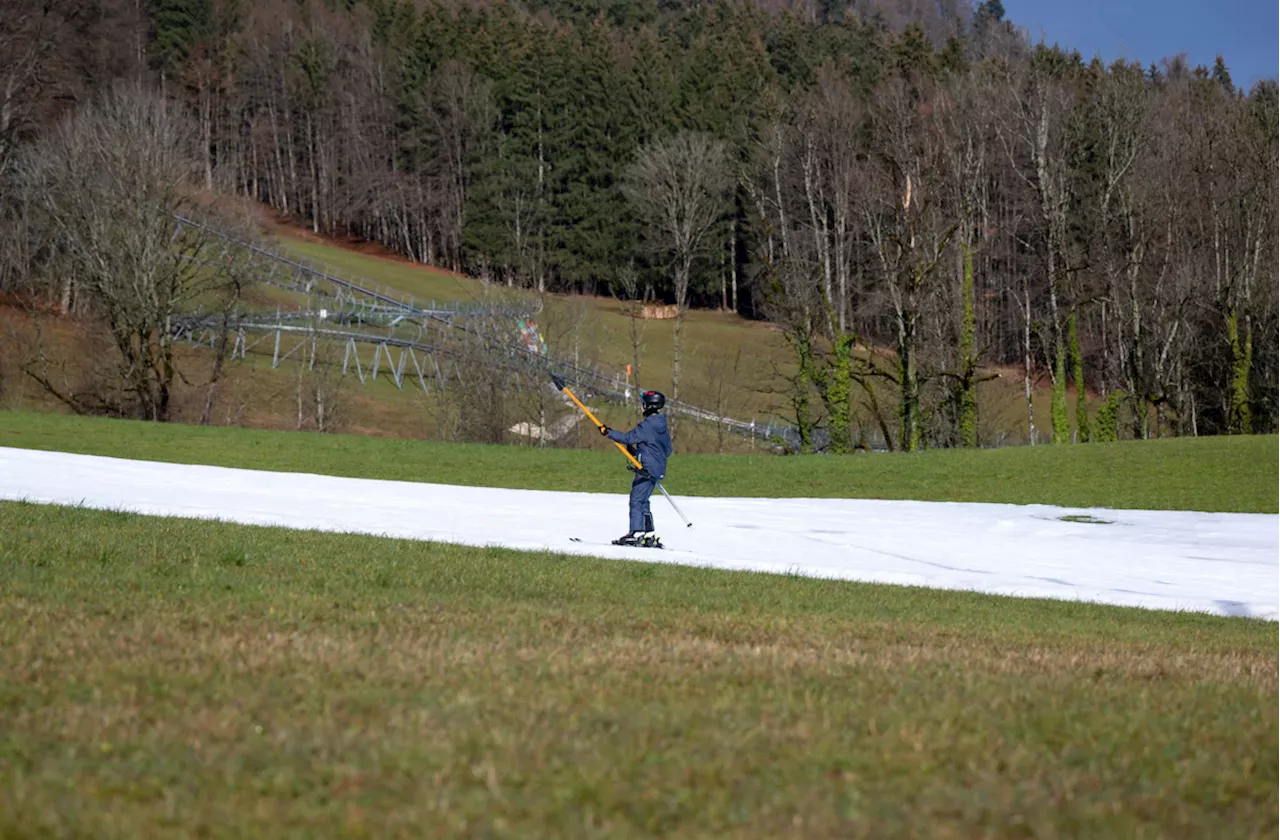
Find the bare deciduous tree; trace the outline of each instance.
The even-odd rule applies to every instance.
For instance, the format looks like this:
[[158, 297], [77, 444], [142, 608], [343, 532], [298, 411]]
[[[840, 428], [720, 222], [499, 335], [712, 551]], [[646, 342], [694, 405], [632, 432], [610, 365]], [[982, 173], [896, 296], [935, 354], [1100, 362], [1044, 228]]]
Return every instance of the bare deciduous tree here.
[[952, 308], [958, 315], [955, 367], [953, 371], [956, 441], [960, 446], [974, 447], [978, 446], [978, 413], [977, 386], [985, 377], [977, 371], [982, 354], [978, 337], [976, 282], [974, 264], [974, 252], [986, 241], [993, 227], [991, 222], [993, 133], [989, 127], [990, 89], [981, 77], [972, 74], [953, 77], [939, 92], [935, 106], [940, 110], [938, 123], [947, 160], [945, 166], [951, 203], [959, 223], [956, 234], [960, 246], [956, 250], [958, 301]]
[[297, 397], [298, 415], [297, 426], [299, 430], [306, 428], [308, 419], [313, 421], [315, 430], [322, 433], [340, 432], [345, 426], [347, 402], [350, 378], [344, 370], [341, 361], [345, 348], [338, 340], [316, 336], [313, 332], [307, 339], [298, 360]]
[[629, 381], [640, 382], [641, 369], [640, 360], [644, 344], [645, 324], [639, 313], [643, 302], [639, 299], [639, 278], [633, 264], [628, 264], [617, 271], [615, 286], [615, 294], [620, 291], [625, 297], [625, 311], [628, 317], [629, 335], [632, 353], [632, 358], [630, 363], [631, 373]]
[[881, 86], [873, 103], [873, 148], [880, 165], [868, 171], [874, 185], [865, 207], [867, 228], [879, 260], [896, 327], [901, 409], [900, 445], [903, 450], [914, 451], [922, 446], [921, 375], [917, 353], [921, 341], [920, 328], [927, 301], [940, 293], [932, 279], [958, 226], [946, 204], [946, 161], [937, 119], [939, 102], [903, 80], [893, 79]]
[[[195, 199], [192, 185], [199, 172], [192, 150], [194, 132], [179, 112], [158, 96], [138, 86], [117, 86], [54, 130], [46, 142], [32, 148], [18, 166], [22, 202], [46, 233], [48, 260], [38, 267], [44, 290], [62, 312], [76, 311], [103, 320], [118, 355], [115, 374], [121, 401], [110, 410], [152, 420], [167, 420], [178, 368], [174, 350], [176, 319], [197, 309], [232, 305], [249, 279], [238, 255], [213, 228], [181, 221], [186, 217], [210, 215]], [[102, 410], [57, 390], [50, 381], [44, 385], [76, 410]]]
[[855, 218], [861, 174], [858, 158], [862, 150], [855, 139], [863, 123], [863, 104], [855, 95], [849, 80], [829, 68], [823, 68], [818, 77], [816, 89], [800, 109], [798, 130], [804, 196], [815, 254], [821, 273], [827, 334], [834, 337], [848, 329], [852, 288], [851, 275], [855, 261], [854, 244], [858, 233]]
[[707, 397], [707, 407], [717, 415], [716, 438], [717, 453], [724, 454], [727, 428], [723, 420], [746, 407], [741, 381], [743, 372], [743, 350], [739, 346], [735, 351], [725, 348], [713, 350], [704, 356], [703, 373], [703, 389]]
[[681, 326], [688, 304], [689, 287], [694, 264], [712, 242], [715, 227], [726, 211], [727, 195], [732, 179], [723, 144], [702, 133], [682, 132], [673, 137], [642, 148], [630, 171], [626, 191], [640, 215], [651, 227], [661, 251], [671, 259], [676, 312], [673, 337], [672, 399], [678, 399], [682, 359]]
[[75, 48], [77, 33], [72, 25], [76, 17], [88, 17], [74, 0], [8, 0], [0, 17], [0, 174], [6, 173], [22, 136], [34, 133], [40, 121], [53, 106], [51, 94], [65, 94], [68, 80], [73, 76], [68, 58]]
[[1038, 51], [1029, 62], [1013, 67], [1006, 76], [1008, 109], [997, 123], [1004, 148], [1014, 170], [1034, 193], [1040, 226], [1049, 306], [1049, 368], [1053, 386], [1051, 416], [1054, 444], [1070, 441], [1065, 395], [1066, 359], [1066, 326], [1064, 312], [1070, 304], [1063, 301], [1064, 285], [1070, 269], [1069, 236], [1071, 193], [1071, 158], [1074, 152], [1066, 125], [1072, 116], [1071, 88], [1062, 77], [1070, 72], [1061, 56], [1048, 50]]

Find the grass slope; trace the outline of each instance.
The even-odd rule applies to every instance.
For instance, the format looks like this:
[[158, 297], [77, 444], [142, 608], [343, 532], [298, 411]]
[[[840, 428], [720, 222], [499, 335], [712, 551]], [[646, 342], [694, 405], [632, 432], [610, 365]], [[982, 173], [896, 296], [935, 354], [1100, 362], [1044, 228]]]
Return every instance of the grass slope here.
[[0, 836], [164, 836], [821, 837], [964, 837], [1275, 837], [1278, 718], [1276, 624], [1245, 620], [426, 544], [0, 502]]
[[[750, 321], [728, 312], [693, 310], [687, 314], [682, 331], [684, 366], [681, 399], [714, 412], [763, 425], [791, 415], [776, 374], [794, 372], [795, 358], [782, 336], [766, 323]], [[630, 320], [619, 300], [581, 296], [545, 295], [538, 323], [554, 357], [601, 364], [607, 372], [620, 376], [635, 359]], [[482, 282], [400, 259], [365, 253], [283, 227], [274, 232], [283, 249], [329, 263], [349, 274], [424, 300], [475, 302], [485, 299]], [[979, 435], [984, 442], [1001, 445], [1026, 440], [1026, 410], [1021, 375], [1002, 374], [977, 386], [980, 410]], [[641, 320], [637, 322], [640, 346], [636, 375], [644, 387], [671, 392], [674, 320]], [[1050, 408], [1050, 390], [1046, 379], [1034, 385], [1033, 401], [1042, 439], [1046, 434]], [[896, 391], [883, 384], [877, 396], [890, 429], [896, 430]], [[854, 424], [873, 436], [878, 429], [866, 408], [855, 413]], [[1075, 429], [1074, 394], [1069, 422]], [[896, 363], [889, 357], [880, 361], [892, 368]], [[699, 441], [707, 452], [716, 448]]]
[[[726, 416], [767, 418], [780, 404], [755, 391], [754, 387], [771, 376], [774, 365], [788, 365], [788, 353], [776, 334], [765, 325], [722, 313], [695, 310], [688, 315], [684, 329], [686, 375], [682, 392], [684, 400], [713, 409], [718, 402]], [[620, 375], [634, 359], [630, 323], [617, 300], [580, 296], [542, 295], [542, 310], [537, 321], [553, 356], [593, 364], [600, 362], [609, 373]], [[475, 303], [485, 301], [486, 289], [479, 280], [453, 275], [431, 267], [373, 255], [279, 230], [275, 235], [285, 251], [324, 261], [348, 273], [424, 301]], [[671, 392], [673, 320], [639, 321], [642, 344], [638, 374], [645, 386]], [[728, 369], [739, 349], [743, 357], [735, 374]], [[719, 363], [713, 372], [706, 364], [714, 358]]]
[[[1101, 444], [827, 457], [677, 455], [672, 459], [667, 485], [677, 495], [866, 498], [1052, 504], [1066, 506], [1276, 513], [1280, 507], [1276, 436], [1155, 440]], [[595, 492], [623, 492], [629, 477], [617, 452], [591, 433], [594, 451], [418, 442], [354, 436], [186, 426], [26, 412], [0, 412], [0, 445], [140, 459], [449, 484]]]
[[299, 256], [331, 266], [348, 279], [368, 279], [393, 289], [421, 304], [426, 304], [433, 300], [442, 303], [470, 301], [480, 290], [481, 283], [439, 269], [407, 261], [362, 254], [354, 250], [278, 231], [275, 237], [285, 255]]

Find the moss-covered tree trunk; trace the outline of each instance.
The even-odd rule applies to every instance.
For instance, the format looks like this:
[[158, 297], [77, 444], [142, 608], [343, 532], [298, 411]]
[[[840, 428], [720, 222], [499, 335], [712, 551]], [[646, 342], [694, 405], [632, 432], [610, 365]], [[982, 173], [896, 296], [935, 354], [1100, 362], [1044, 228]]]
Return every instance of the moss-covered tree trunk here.
[[849, 425], [852, 378], [852, 350], [854, 341], [852, 335], [842, 332], [837, 334], [833, 350], [832, 364], [824, 374], [824, 380], [821, 392], [828, 417], [828, 426], [830, 433], [829, 451], [834, 454], [848, 454], [852, 452]]
[[1243, 340], [1240, 335], [1238, 311], [1231, 309], [1227, 317], [1227, 335], [1232, 357], [1232, 376], [1230, 384], [1228, 418], [1228, 431], [1232, 434], [1252, 434], [1252, 421], [1248, 395], [1249, 378], [1252, 360], [1252, 343], [1251, 324], [1246, 316]]
[[1082, 443], [1089, 442], [1091, 433], [1087, 401], [1087, 392], [1084, 376], [1082, 355], [1081, 355], [1076, 313], [1073, 311], [1069, 317], [1069, 338], [1073, 369], [1072, 375], [1076, 391], [1076, 418], [1077, 422], [1078, 442]]
[[1141, 393], [1135, 393], [1130, 396], [1133, 414], [1131, 419], [1133, 436], [1135, 440], [1148, 439], [1148, 419], [1150, 404], [1146, 396]]
[[1062, 338], [1059, 334], [1055, 341], [1052, 374], [1051, 408], [1052, 440], [1054, 444], [1070, 443], [1070, 433], [1066, 395], [1066, 366], [1065, 362], [1066, 352]]
[[1124, 392], [1116, 390], [1110, 393], [1098, 410], [1097, 417], [1097, 427], [1092, 439], [1098, 442], [1114, 442], [1118, 440], [1119, 419], [1118, 421], [1119, 408], [1124, 399]]

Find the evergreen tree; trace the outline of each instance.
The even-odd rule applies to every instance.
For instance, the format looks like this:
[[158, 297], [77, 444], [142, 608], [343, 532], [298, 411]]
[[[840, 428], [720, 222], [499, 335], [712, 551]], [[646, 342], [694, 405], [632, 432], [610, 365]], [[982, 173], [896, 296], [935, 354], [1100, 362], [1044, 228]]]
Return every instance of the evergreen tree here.
[[551, 143], [557, 154], [553, 180], [554, 220], [552, 226], [555, 248], [552, 257], [565, 284], [580, 291], [598, 291], [606, 287], [614, 265], [624, 262], [633, 253], [626, 234], [629, 223], [629, 212], [618, 183], [617, 163], [630, 157], [634, 149], [634, 132], [618, 117], [627, 110], [617, 101], [624, 88], [615, 81], [616, 70], [606, 26], [583, 29], [566, 43], [564, 72], [560, 75], [551, 125]]
[[917, 74], [927, 77], [933, 76], [938, 68], [932, 46], [918, 24], [912, 23], [907, 26], [893, 44], [890, 50], [894, 68], [906, 78]]
[[979, 23], [1003, 21], [1006, 13], [1003, 3], [999, 0], [983, 0], [975, 10], [975, 21]]
[[550, 134], [553, 106], [551, 91], [559, 64], [555, 33], [536, 24], [514, 33], [502, 63], [490, 62], [489, 71], [495, 79], [496, 122], [474, 165], [474, 186], [463, 236], [469, 265], [489, 267], [510, 283], [546, 290], [548, 281], [547, 242], [550, 213], [550, 184], [555, 163]]
[[948, 38], [937, 58], [938, 67], [945, 73], [953, 75], [962, 75], [967, 72], [969, 63], [965, 53], [963, 41], [954, 35]]
[[173, 75], [187, 59], [193, 48], [209, 26], [212, 16], [212, 0], [149, 0], [147, 10], [150, 23], [151, 40], [149, 50], [154, 66], [165, 75]]
[[1229, 72], [1226, 66], [1223, 56], [1220, 54], [1216, 56], [1215, 62], [1210, 74], [1212, 79], [1220, 85], [1225, 93], [1229, 95], [1234, 95], [1235, 89]]

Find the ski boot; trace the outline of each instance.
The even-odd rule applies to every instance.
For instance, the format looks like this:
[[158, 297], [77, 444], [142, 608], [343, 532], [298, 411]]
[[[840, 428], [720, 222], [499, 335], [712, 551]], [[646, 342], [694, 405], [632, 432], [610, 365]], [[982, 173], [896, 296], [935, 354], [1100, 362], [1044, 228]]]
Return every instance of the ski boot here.
[[643, 546], [643, 538], [644, 536], [642, 532], [629, 532], [621, 537], [612, 541], [612, 544], [622, 546], [639, 547]]
[[642, 536], [640, 544], [644, 547], [651, 548], [664, 548], [659, 536], [653, 532], [647, 532]]

